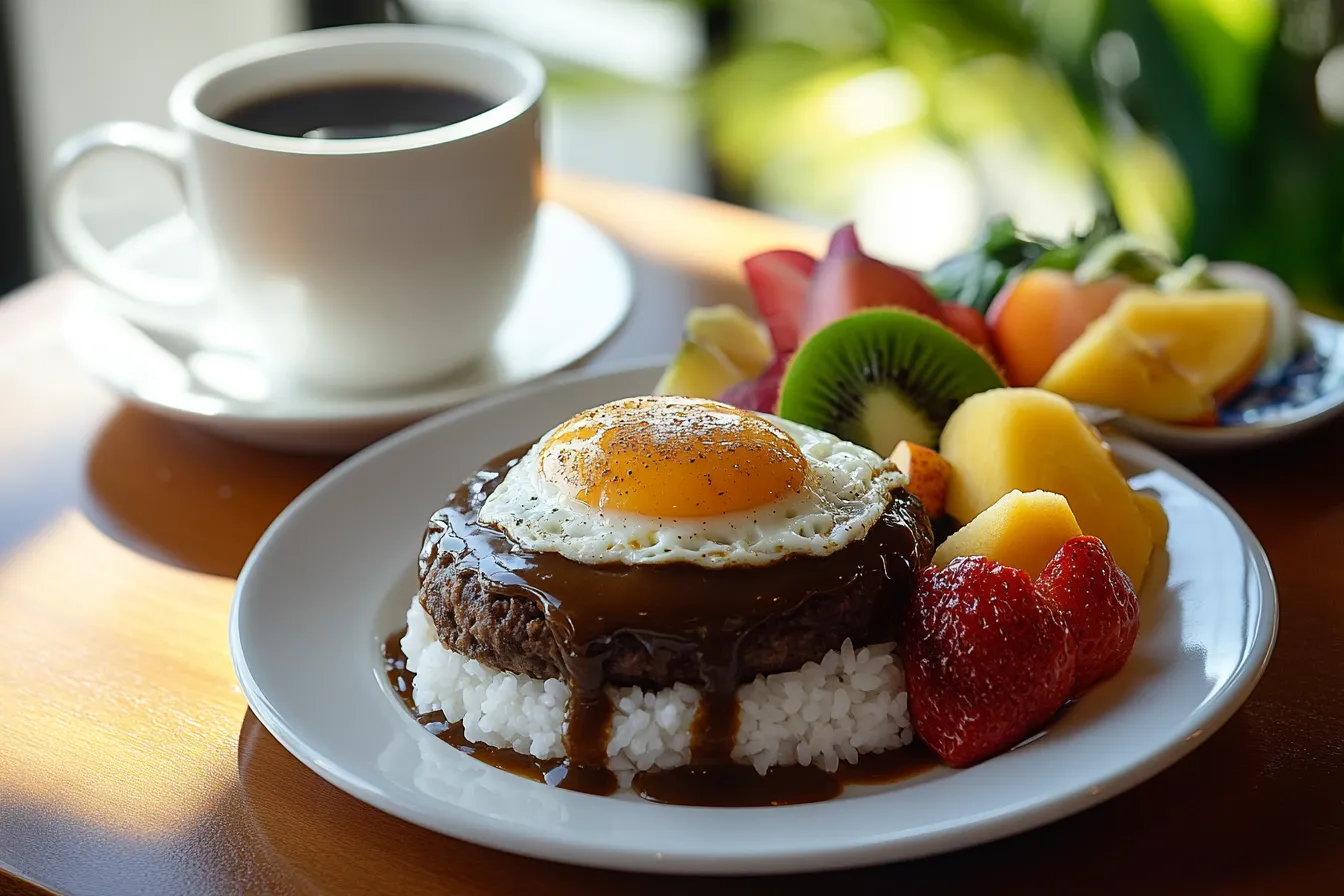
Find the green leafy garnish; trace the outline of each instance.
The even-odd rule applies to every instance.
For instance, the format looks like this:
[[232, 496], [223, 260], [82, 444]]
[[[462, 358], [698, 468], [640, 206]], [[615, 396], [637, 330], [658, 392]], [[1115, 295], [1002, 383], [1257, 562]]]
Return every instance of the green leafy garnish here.
[[1216, 284], [1204, 273], [1202, 260], [1192, 259], [1180, 268], [1143, 241], [1124, 232], [1112, 212], [1100, 214], [1090, 229], [1059, 243], [1021, 232], [1007, 215], [990, 219], [968, 250], [945, 261], [922, 278], [939, 300], [956, 302], [986, 313], [994, 298], [1009, 280], [1029, 269], [1040, 268], [1072, 272], [1081, 283], [1094, 282], [1118, 274], [1137, 284], [1154, 285], [1166, 291], [1178, 285], [1182, 288], [1216, 288]]
[[1021, 233], [1009, 217], [999, 216], [989, 220], [968, 250], [947, 260], [923, 276], [926, 285], [942, 301], [952, 301], [974, 308], [983, 314], [996, 294], [1013, 275], [1023, 270], [1053, 246], [1049, 242]]

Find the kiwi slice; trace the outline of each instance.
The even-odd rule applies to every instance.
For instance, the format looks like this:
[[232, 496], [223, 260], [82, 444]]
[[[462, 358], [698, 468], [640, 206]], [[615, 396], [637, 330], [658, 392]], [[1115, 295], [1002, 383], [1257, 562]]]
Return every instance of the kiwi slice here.
[[980, 351], [940, 324], [921, 315], [892, 308], [881, 308], [851, 314], [817, 331], [797, 350], [784, 376], [777, 409], [780, 417], [824, 430], [888, 456], [900, 440], [907, 440], [935, 448], [948, 417], [968, 396], [1006, 385], [1001, 375]]

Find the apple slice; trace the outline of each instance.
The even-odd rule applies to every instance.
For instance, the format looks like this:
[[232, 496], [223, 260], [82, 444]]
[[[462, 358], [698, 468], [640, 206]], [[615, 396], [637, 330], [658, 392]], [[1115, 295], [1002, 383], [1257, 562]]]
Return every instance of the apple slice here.
[[919, 279], [912, 273], [865, 256], [829, 257], [819, 264], [813, 280], [803, 330], [805, 336], [857, 311], [877, 307], [902, 307], [941, 322], [940, 305]]
[[783, 375], [792, 357], [792, 353], [777, 355], [768, 368], [757, 378], [729, 386], [719, 397], [721, 401], [739, 408], [768, 413], [776, 413]]

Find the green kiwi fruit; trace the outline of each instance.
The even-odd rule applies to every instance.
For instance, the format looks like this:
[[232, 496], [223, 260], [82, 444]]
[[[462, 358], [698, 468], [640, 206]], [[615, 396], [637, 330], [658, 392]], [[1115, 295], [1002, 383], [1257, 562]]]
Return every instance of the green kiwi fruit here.
[[999, 371], [980, 351], [937, 322], [918, 314], [887, 307], [859, 312], [840, 319], [813, 334], [795, 353], [781, 383], [778, 416], [829, 432], [888, 456], [900, 440], [908, 440], [935, 449], [948, 416], [969, 396], [1006, 385]]

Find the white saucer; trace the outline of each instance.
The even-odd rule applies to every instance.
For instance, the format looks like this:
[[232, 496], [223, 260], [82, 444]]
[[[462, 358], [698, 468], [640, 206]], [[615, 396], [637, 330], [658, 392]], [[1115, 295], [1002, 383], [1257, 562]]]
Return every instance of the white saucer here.
[[657, 805], [629, 795], [602, 797], [560, 790], [500, 771], [459, 753], [417, 724], [388, 685], [379, 651], [383, 639], [404, 624], [405, 609], [416, 585], [416, 557], [426, 521], [453, 487], [499, 451], [530, 441], [573, 413], [615, 398], [648, 392], [662, 367], [643, 367], [599, 374], [570, 375], [429, 419], [349, 459], [318, 481], [284, 511], [261, 539], [240, 575], [231, 617], [230, 642], [236, 673], [253, 711], [278, 741], [322, 778], [379, 809], [431, 829], [490, 847], [557, 861], [646, 872], [711, 873], [781, 873], [873, 864], [961, 848], [1041, 825], [1107, 800], [1157, 773], [1205, 742], [1251, 693], [1269, 658], [1278, 622], [1275, 589], [1265, 554], [1248, 528], [1216, 493], [1171, 459], [1132, 439], [1117, 437], [1111, 445], [1132, 483], [1158, 497], [1171, 522], [1166, 552], [1158, 551], [1142, 591], [1142, 628], [1131, 660], [1117, 676], [1092, 690], [1037, 739], [967, 770], [940, 768], [893, 785], [850, 788], [836, 801], [776, 808], [722, 809]]
[[[129, 402], [157, 414], [195, 424], [227, 438], [275, 449], [310, 452], [349, 452], [370, 443], [414, 421], [476, 397], [513, 387], [572, 365], [600, 346], [622, 323], [632, 304], [632, 278], [627, 259], [608, 237], [574, 212], [550, 202], [540, 209], [534, 253], [515, 307], [497, 332], [490, 354], [476, 365], [441, 382], [412, 392], [355, 396], [325, 393], [271, 378], [254, 359], [242, 353], [205, 348], [181, 337], [148, 332], [119, 317], [96, 285], [84, 283], [68, 308], [64, 327], [67, 342], [77, 362]], [[115, 252], [137, 267], [163, 276], [197, 278], [209, 263], [206, 247], [188, 218], [178, 216], [156, 224], [126, 241]]]

